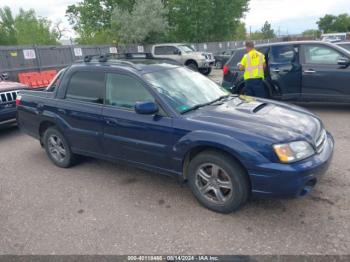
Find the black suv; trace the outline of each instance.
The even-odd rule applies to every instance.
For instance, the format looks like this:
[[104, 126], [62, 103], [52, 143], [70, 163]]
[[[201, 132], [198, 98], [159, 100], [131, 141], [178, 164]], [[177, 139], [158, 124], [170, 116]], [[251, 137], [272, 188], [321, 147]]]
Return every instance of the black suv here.
[[[325, 102], [350, 102], [350, 52], [331, 43], [316, 41], [299, 41], [295, 42], [284, 42], [259, 45], [255, 48], [264, 54], [268, 65], [265, 74], [265, 86], [270, 95], [270, 98], [282, 100]], [[246, 52], [244, 48], [236, 49], [234, 54], [226, 64], [223, 69], [224, 76], [222, 86], [234, 93], [244, 93], [244, 87], [243, 72], [238, 69], [237, 65], [240, 61]]]

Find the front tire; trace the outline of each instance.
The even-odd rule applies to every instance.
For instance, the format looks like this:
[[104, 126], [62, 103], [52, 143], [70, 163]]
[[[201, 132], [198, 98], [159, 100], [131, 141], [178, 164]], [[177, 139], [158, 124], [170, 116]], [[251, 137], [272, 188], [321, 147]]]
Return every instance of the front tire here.
[[247, 200], [249, 193], [249, 185], [246, 173], [239, 163], [227, 155], [216, 151], [206, 151], [199, 154], [190, 162], [188, 170], [188, 182], [193, 194], [199, 202], [205, 207], [211, 210], [222, 213], [230, 213], [239, 209]]
[[188, 62], [186, 65], [188, 68], [196, 72], [198, 71], [198, 65], [194, 62]]
[[199, 69], [200, 73], [201, 73], [206, 76], [207, 76], [211, 73], [212, 69], [211, 67], [207, 68], [203, 68]]
[[67, 168], [71, 166], [72, 166], [75, 161], [75, 155], [72, 153], [69, 145], [63, 134], [54, 127], [49, 127], [45, 132], [43, 137], [44, 147], [47, 154], [51, 161], [56, 165], [62, 168]]

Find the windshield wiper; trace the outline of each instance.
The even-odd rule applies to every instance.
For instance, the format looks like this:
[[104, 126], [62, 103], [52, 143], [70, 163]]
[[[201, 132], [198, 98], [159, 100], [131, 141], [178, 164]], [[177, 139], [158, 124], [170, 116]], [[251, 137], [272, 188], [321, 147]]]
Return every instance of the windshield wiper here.
[[187, 113], [187, 112], [196, 110], [202, 107], [213, 104], [213, 103], [223, 100], [224, 98], [228, 98], [230, 95], [223, 95], [225, 96], [220, 96], [220, 97], [210, 102], [199, 104], [196, 105], [185, 110], [181, 111], [181, 114]]
[[225, 95], [221, 96], [218, 98], [208, 103], [210, 104], [214, 104], [216, 102], [224, 100], [226, 97], [226, 99], [230, 97], [230, 95]]
[[190, 111], [193, 111], [198, 109], [198, 108], [206, 106], [210, 104], [211, 103], [205, 103], [201, 104], [198, 104], [194, 106], [184, 110], [180, 112], [180, 114], [184, 114]]

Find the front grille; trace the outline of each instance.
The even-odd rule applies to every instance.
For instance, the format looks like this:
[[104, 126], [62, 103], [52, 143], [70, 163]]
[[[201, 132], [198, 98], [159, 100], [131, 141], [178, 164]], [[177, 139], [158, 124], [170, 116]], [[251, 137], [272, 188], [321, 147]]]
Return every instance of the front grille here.
[[0, 103], [4, 103], [13, 102], [15, 101], [18, 93], [18, 91], [9, 91], [11, 92], [6, 92], [0, 93]]
[[326, 129], [323, 129], [320, 134], [316, 141], [316, 149], [317, 153], [321, 153], [324, 148], [325, 144], [326, 144], [327, 134], [325, 130]]

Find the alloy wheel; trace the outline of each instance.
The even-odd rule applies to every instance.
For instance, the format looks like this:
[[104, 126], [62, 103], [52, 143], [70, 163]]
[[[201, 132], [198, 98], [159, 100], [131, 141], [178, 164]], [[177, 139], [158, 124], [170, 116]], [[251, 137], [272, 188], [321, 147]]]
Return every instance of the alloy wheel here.
[[51, 155], [55, 160], [59, 162], [63, 162], [64, 161], [67, 154], [65, 147], [61, 139], [56, 135], [51, 135], [48, 139], [48, 148]]
[[211, 202], [218, 204], [225, 204], [226, 201], [232, 197], [233, 191], [233, 185], [230, 177], [224, 169], [219, 166], [215, 164], [209, 163], [205, 163], [200, 166], [197, 170], [195, 177], [195, 184], [198, 190], [202, 195], [204, 197]]

